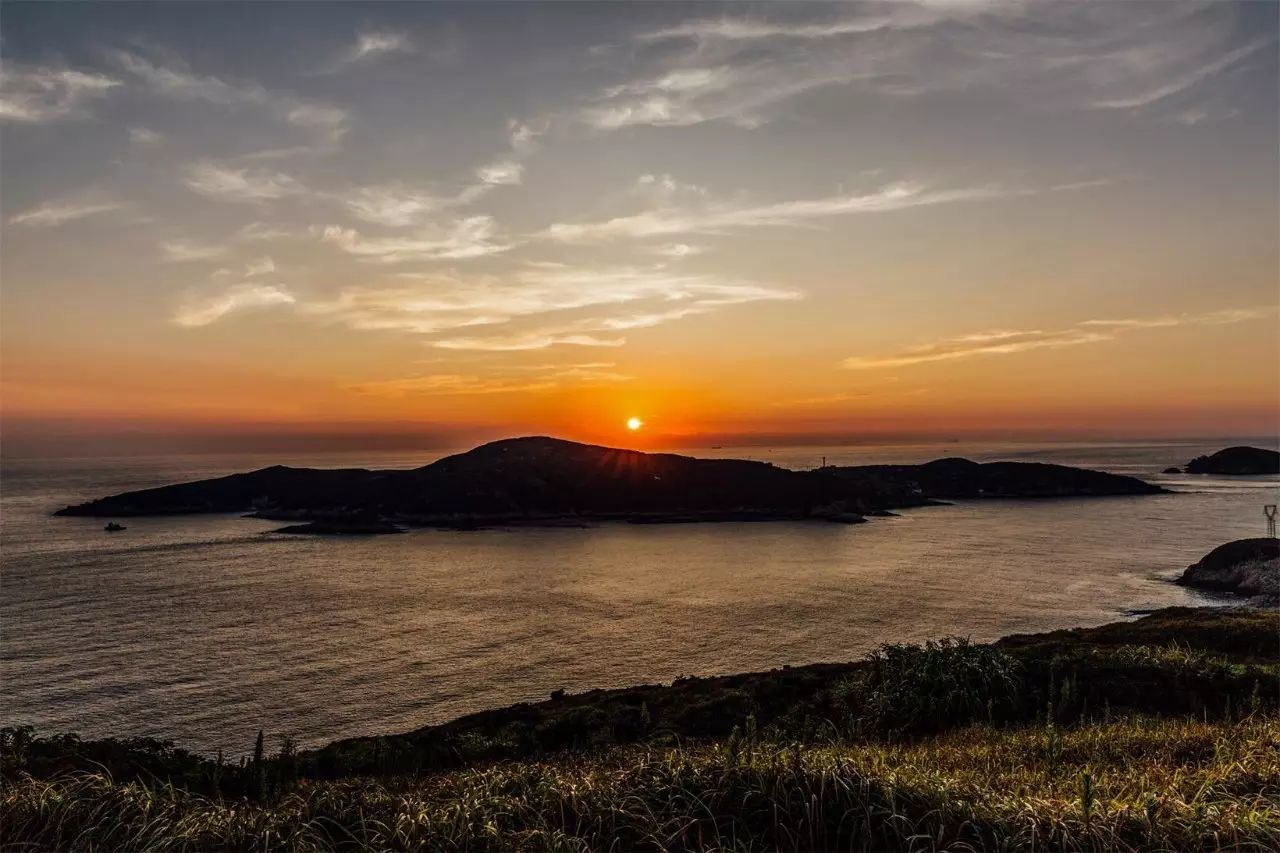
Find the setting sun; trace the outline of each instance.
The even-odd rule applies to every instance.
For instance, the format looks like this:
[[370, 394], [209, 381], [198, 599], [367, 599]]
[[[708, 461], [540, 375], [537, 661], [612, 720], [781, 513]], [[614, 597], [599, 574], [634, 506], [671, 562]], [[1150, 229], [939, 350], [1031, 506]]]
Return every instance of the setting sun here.
[[643, 421], [637, 417], [632, 417], [627, 420], [626, 425], [629, 430], [634, 431], [639, 430], [643, 425]]

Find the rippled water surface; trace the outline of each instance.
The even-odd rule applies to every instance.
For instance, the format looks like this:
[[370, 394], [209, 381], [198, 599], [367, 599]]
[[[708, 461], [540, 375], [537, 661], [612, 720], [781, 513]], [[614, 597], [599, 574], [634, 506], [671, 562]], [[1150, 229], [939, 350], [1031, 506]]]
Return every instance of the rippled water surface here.
[[404, 730], [484, 708], [545, 697], [552, 688], [585, 689], [856, 657], [880, 642], [965, 634], [976, 639], [1114, 620], [1130, 610], [1211, 601], [1167, 582], [1214, 545], [1264, 531], [1262, 504], [1277, 501], [1277, 479], [1160, 475], [1158, 471], [1232, 442], [1148, 444], [936, 445], [694, 451], [700, 455], [747, 456], [789, 466], [916, 461], [951, 455], [1058, 462], [1142, 476], [1180, 493], [1150, 497], [980, 502], [916, 510], [857, 526], [805, 523], [602, 526], [589, 529], [414, 531], [402, 536], [326, 539], [273, 535], [278, 523], [228, 516], [128, 519], [125, 533], [105, 534], [100, 520], [50, 517], [61, 505], [120, 491], [282, 463], [319, 466], [415, 467], [430, 455], [335, 454], [288, 458], [210, 456], [4, 461], [0, 514], [3, 556], [0, 584], [0, 721], [98, 736], [148, 733], [203, 750], [246, 751], [259, 727], [313, 746], [341, 736]]

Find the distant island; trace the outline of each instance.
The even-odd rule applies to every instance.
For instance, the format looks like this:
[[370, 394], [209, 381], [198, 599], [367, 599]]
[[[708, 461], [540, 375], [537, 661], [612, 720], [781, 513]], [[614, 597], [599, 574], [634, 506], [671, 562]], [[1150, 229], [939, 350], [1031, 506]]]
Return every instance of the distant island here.
[[1224, 449], [1210, 455], [1199, 456], [1186, 464], [1184, 472], [1192, 474], [1242, 475], [1259, 475], [1280, 473], [1280, 452], [1272, 450], [1248, 446], [1237, 446]]
[[413, 470], [310, 469], [275, 466], [231, 476], [129, 492], [62, 508], [56, 515], [108, 517], [244, 512], [260, 518], [312, 523], [285, 529], [297, 533], [393, 533], [397, 525], [472, 528], [487, 524], [557, 524], [615, 520], [645, 523], [811, 519], [854, 524], [892, 509], [932, 505], [951, 499], [1068, 497], [1154, 494], [1166, 491], [1136, 478], [1049, 464], [1009, 462], [977, 463], [962, 459], [944, 459], [920, 465], [831, 466], [800, 472], [757, 461], [700, 458], [602, 447], [546, 437], [527, 437], [496, 441]]

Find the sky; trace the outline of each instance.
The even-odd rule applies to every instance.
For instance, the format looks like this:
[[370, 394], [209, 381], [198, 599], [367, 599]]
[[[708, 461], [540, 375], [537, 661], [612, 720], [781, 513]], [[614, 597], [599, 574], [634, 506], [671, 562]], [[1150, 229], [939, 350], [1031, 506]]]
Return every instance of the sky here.
[[542, 434], [639, 447], [937, 437], [1173, 437], [1275, 434], [1280, 420], [1278, 3], [938, 1], [867, 4], [505, 3], [6, 3], [0, 9], [0, 405], [6, 450], [123, 442], [263, 446], [459, 446], [505, 435]]

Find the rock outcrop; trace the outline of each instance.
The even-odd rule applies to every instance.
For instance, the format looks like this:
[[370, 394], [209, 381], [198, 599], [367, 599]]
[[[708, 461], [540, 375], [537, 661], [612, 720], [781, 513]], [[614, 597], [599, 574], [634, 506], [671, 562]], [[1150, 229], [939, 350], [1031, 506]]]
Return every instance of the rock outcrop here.
[[1229, 592], [1256, 600], [1250, 603], [1273, 604], [1280, 598], [1280, 540], [1272, 538], [1255, 538], [1234, 541], [1217, 547], [1195, 564], [1187, 568], [1177, 582], [1181, 585], [1211, 591]]

